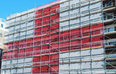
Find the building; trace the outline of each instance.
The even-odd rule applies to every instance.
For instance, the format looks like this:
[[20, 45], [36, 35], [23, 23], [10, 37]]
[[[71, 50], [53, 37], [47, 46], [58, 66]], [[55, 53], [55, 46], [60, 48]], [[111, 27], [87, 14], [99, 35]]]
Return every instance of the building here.
[[5, 44], [9, 47], [8, 49], [4, 49], [3, 54], [3, 56], [1, 74], [116, 74], [116, 41], [116, 28], [115, 30], [116, 24], [116, 12], [115, 14], [116, 8], [116, 1], [114, 0], [60, 0], [62, 1], [57, 0], [57, 1], [38, 7], [19, 13], [10, 16], [6, 18], [7, 28], [10, 32], [5, 35]]
[[4, 44], [4, 35], [6, 30], [5, 29], [6, 24], [5, 26], [5, 20], [1, 18], [0, 19], [0, 70], [1, 68], [2, 55], [2, 52], [5, 47]]

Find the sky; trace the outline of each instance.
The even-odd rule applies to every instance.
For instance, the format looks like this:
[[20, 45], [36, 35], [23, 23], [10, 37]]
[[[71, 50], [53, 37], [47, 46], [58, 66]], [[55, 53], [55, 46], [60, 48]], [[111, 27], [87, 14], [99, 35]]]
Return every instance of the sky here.
[[0, 0], [0, 18], [6, 19], [6, 17], [11, 15], [12, 14], [19, 13], [29, 9], [30, 9], [43, 5], [54, 1], [56, 0]]

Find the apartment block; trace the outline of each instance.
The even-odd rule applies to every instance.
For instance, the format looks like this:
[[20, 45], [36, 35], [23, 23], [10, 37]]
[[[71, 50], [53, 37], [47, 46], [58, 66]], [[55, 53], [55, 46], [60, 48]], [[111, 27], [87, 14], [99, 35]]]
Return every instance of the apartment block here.
[[116, 29], [115, 30], [116, 24], [116, 1], [114, 0], [58, 0], [48, 4], [31, 9], [20, 13], [17, 13], [7, 17], [6, 21], [9, 32], [5, 34], [5, 40], [4, 44], [9, 47], [7, 48], [9, 49], [4, 49], [3, 54], [2, 65], [1, 74], [116, 74], [116, 33], [115, 35]]

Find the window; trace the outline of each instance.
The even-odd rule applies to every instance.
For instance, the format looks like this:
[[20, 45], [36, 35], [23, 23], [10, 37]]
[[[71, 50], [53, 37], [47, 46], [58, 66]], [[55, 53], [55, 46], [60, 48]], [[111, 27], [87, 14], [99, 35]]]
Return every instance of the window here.
[[114, 27], [110, 27], [112, 28], [108, 28], [108, 32], [113, 32], [114, 31]]
[[115, 42], [110, 42], [109, 45], [115, 45]]
[[1, 28], [3, 28], [3, 24], [1, 24]]

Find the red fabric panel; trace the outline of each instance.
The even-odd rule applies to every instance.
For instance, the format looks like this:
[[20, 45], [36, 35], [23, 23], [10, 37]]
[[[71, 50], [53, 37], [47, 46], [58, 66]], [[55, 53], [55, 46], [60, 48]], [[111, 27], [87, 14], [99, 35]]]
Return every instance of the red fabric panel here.
[[43, 16], [50, 15], [50, 7], [46, 8], [44, 8], [43, 11]]
[[55, 55], [50, 55], [50, 62], [51, 64], [58, 63], [59, 63], [59, 54], [53, 54]]
[[49, 47], [49, 45], [44, 45], [46, 46], [42, 46], [42, 51], [41, 52], [42, 54], [46, 54], [50, 52]]
[[42, 27], [42, 34], [49, 34], [50, 30], [50, 27], [48, 26], [44, 27]]
[[41, 37], [36, 37], [38, 38], [34, 38], [34, 45], [40, 45], [41, 43]]
[[45, 55], [47, 56], [41, 56], [41, 61], [48, 61], [49, 59], [49, 55]]
[[89, 26], [87, 27], [82, 28], [82, 31], [83, 37], [90, 36], [90, 27]]
[[22, 48], [26, 47], [26, 40], [21, 40], [20, 43], [20, 48]]
[[14, 50], [16, 51], [13, 51], [13, 58], [18, 58], [18, 50]]
[[80, 29], [74, 29], [76, 30], [71, 30], [71, 39], [80, 38], [81, 37], [81, 33]]
[[27, 39], [27, 47], [33, 46], [33, 39]]
[[47, 17], [43, 18], [43, 25], [47, 25], [50, 24], [50, 17]]
[[41, 48], [42, 47], [34, 47], [34, 51], [33, 55], [40, 55], [41, 51], [40, 52]]
[[42, 17], [42, 10], [39, 10], [35, 12], [36, 17], [34, 18], [38, 18]]
[[[49, 67], [48, 66], [43, 66], [41, 67], [41, 72], [48, 72], [49, 71]], [[44, 73], [41, 73], [44, 74]], [[45, 73], [46, 74], [46, 73]]]
[[40, 57], [33, 57], [33, 65], [40, 65]]
[[50, 42], [52, 43], [60, 41], [59, 40], [59, 34], [52, 34], [51, 37], [51, 41]]
[[57, 73], [59, 70], [59, 66], [57, 65], [52, 65], [54, 66], [50, 66], [50, 70], [51, 74], [59, 74]]
[[41, 61], [40, 59], [41, 63], [42, 64], [48, 64], [49, 62], [49, 56], [48, 55], [46, 56], [41, 56]]
[[25, 49], [20, 49], [19, 52], [19, 57], [25, 57]]
[[9, 50], [12, 50], [14, 46], [13, 43], [9, 43], [8, 46], [9, 46]]
[[32, 56], [33, 48], [27, 48], [26, 51], [26, 56]]
[[92, 35], [101, 34], [103, 33], [103, 24], [99, 24], [91, 26], [92, 31]]
[[70, 50], [70, 42], [63, 42], [65, 43], [60, 43], [60, 51], [66, 51]]
[[19, 49], [19, 41], [15, 41], [17, 42], [14, 42], [14, 49]]
[[34, 36], [38, 36], [41, 35], [41, 28], [36, 28], [38, 29], [34, 29]]
[[55, 24], [50, 26], [51, 32], [52, 33], [60, 31], [59, 30], [59, 24]]
[[71, 50], [76, 50], [80, 49], [81, 41], [79, 40], [74, 40], [76, 41], [71, 41]]
[[60, 33], [60, 41], [70, 40], [68, 39], [70, 39], [70, 35], [69, 31], [64, 32]]
[[55, 14], [57, 15], [52, 15], [51, 18], [51, 23], [54, 23], [59, 22], [59, 14]]
[[10, 52], [7, 52], [7, 59], [12, 59], [12, 55], [13, 55], [12, 51], [8, 51]]
[[40, 67], [32, 67], [32, 74], [39, 74], [40, 72]]
[[49, 35], [45, 36], [43, 36], [42, 39], [42, 44], [48, 44], [50, 39]]
[[99, 36], [95, 37], [92, 37], [92, 47], [101, 46], [103, 46], [103, 36]]
[[83, 39], [82, 42], [82, 48], [90, 48], [90, 38], [85, 38], [87, 39]]
[[35, 20], [35, 27], [43, 26], [42, 25], [42, 19], [39, 19]]
[[51, 50], [50, 51], [51, 53], [58, 52], [59, 52], [59, 44], [52, 44], [50, 47]]
[[59, 9], [60, 5], [58, 4], [59, 5], [55, 5], [51, 7], [51, 14], [59, 12]]
[[7, 52], [4, 52], [3, 55], [3, 60], [7, 59]]

